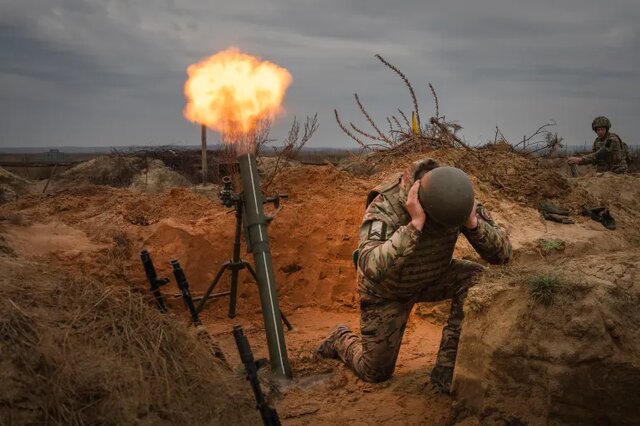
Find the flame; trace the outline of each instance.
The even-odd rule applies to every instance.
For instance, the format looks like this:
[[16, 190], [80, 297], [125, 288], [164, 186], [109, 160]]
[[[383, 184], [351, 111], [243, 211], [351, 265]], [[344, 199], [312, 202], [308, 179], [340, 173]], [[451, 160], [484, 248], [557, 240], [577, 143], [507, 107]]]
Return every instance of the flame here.
[[286, 69], [268, 61], [264, 61], [233, 48], [228, 48], [189, 66], [187, 70], [188, 78], [183, 89], [187, 100], [184, 113], [186, 120], [204, 125], [222, 133], [224, 141], [229, 142], [245, 138], [253, 132], [266, 120], [271, 120], [282, 111], [281, 105], [286, 91], [292, 80], [292, 76]]

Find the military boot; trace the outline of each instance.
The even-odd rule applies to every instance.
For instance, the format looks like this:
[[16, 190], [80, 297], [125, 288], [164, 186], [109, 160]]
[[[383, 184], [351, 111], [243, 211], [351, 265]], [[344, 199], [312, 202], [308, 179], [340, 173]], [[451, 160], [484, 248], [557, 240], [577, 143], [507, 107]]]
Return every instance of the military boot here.
[[329, 336], [324, 339], [319, 345], [316, 350], [316, 356], [323, 358], [338, 358], [338, 354], [334, 344], [337, 338], [346, 333], [350, 332], [350, 329], [345, 325], [339, 323], [332, 331]]
[[433, 369], [431, 373], [431, 383], [434, 388], [440, 392], [450, 394], [454, 367], [449, 367], [436, 365]]
[[594, 220], [602, 223], [607, 229], [614, 230], [616, 229], [616, 221], [610, 213], [609, 209], [605, 207], [591, 208], [583, 207], [581, 214], [585, 216], [590, 216]]

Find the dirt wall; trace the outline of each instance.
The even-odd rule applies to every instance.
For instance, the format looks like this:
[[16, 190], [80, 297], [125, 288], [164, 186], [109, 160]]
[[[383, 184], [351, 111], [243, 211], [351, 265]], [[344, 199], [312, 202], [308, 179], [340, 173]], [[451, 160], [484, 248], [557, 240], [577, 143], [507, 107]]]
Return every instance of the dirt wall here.
[[[640, 415], [640, 395], [637, 391], [640, 375], [640, 313], [637, 309], [640, 298], [640, 272], [637, 262], [628, 261], [638, 255], [637, 251], [632, 253], [592, 256], [565, 262], [561, 271], [553, 269], [541, 270], [520, 269], [505, 277], [494, 274], [485, 277], [482, 283], [471, 291], [465, 307], [466, 315], [454, 382], [456, 420], [475, 416], [481, 423], [540, 424], [636, 424]], [[550, 306], [536, 302], [529, 292], [526, 279], [542, 272], [560, 274], [561, 283]]]
[[215, 355], [211, 347], [201, 341], [181, 323], [162, 315], [138, 295], [125, 288], [115, 288], [12, 257], [0, 256], [0, 266], [3, 271], [0, 281], [0, 369], [2, 376], [0, 387], [0, 418], [8, 424], [248, 424], [255, 424], [259, 422], [248, 388], [242, 377], [233, 373], [225, 362]]

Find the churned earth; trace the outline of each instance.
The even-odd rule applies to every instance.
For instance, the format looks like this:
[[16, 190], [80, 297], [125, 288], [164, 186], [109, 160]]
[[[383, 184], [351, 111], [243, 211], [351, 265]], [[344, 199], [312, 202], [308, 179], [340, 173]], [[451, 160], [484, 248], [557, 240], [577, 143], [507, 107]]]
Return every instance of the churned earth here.
[[[287, 383], [273, 383], [268, 393], [284, 424], [391, 424], [570, 423], [583, 420], [580, 404], [570, 397], [544, 386], [556, 371], [571, 382], [571, 349], [559, 354], [540, 353], [540, 346], [527, 341], [527, 335], [540, 342], [549, 326], [568, 331], [578, 346], [595, 335], [574, 331], [599, 315], [591, 309], [581, 325], [565, 328], [566, 312], [599, 302], [620, 334], [631, 337], [618, 343], [602, 342], [601, 348], [617, 345], [615, 357], [630, 370], [631, 383], [638, 384], [633, 372], [639, 365], [637, 339], [630, 329], [633, 318], [618, 318], [616, 303], [638, 298], [637, 259], [640, 247], [637, 225], [640, 215], [640, 177], [592, 174], [573, 180], [562, 165], [541, 164], [505, 151], [442, 150], [380, 161], [373, 174], [356, 175], [333, 166], [289, 166], [270, 184], [269, 193], [286, 192], [290, 197], [268, 228], [281, 308], [295, 328], [287, 333], [287, 347], [295, 379]], [[492, 267], [470, 297], [460, 355], [462, 362], [453, 397], [435, 393], [428, 382], [447, 312], [446, 304], [417, 306], [409, 321], [393, 378], [377, 385], [362, 382], [337, 360], [317, 360], [313, 350], [338, 322], [358, 328], [359, 312], [351, 254], [358, 244], [357, 233], [369, 190], [416, 159], [431, 155], [445, 164], [458, 166], [471, 173], [479, 198], [508, 232], [514, 247], [514, 261], [506, 267]], [[0, 205], [0, 253], [10, 259], [57, 267], [76, 277], [87, 277], [106, 286], [124, 286], [143, 296], [152, 305], [138, 254], [143, 247], [150, 251], [160, 276], [172, 277], [169, 260], [179, 258], [195, 295], [204, 292], [221, 264], [231, 258], [235, 219], [233, 212], [221, 205], [212, 190], [177, 188], [155, 194], [103, 186], [71, 185], [44, 196], [31, 195]], [[239, 360], [231, 332], [232, 324], [242, 324], [258, 358], [267, 355], [256, 283], [243, 271], [241, 275], [236, 319], [227, 318], [228, 298], [211, 299], [201, 316], [204, 323], [239, 376]], [[571, 287], [577, 279], [589, 289], [560, 296], [548, 307], [532, 302], [526, 280], [542, 271], [556, 274]], [[573, 226], [543, 221], [536, 207], [544, 198], [572, 210]], [[579, 214], [582, 207], [609, 207], [618, 224], [616, 231], [607, 230], [599, 223]], [[163, 290], [169, 301], [171, 319], [188, 326], [188, 317], [173, 282]], [[510, 373], [522, 359], [536, 358], [548, 368], [538, 372], [541, 381]], [[456, 249], [456, 257], [480, 260], [462, 236]], [[536, 390], [531, 412], [523, 395], [529, 382]], [[602, 286], [622, 289], [613, 299], [604, 300]], [[230, 276], [224, 275], [218, 291], [228, 290]], [[518, 331], [524, 319], [536, 333]], [[607, 417], [606, 412], [597, 419], [613, 422], [627, 417]], [[563, 334], [551, 334], [552, 346], [563, 340]], [[599, 386], [617, 386], [605, 380]], [[251, 255], [243, 251], [243, 258], [252, 261]], [[609, 365], [602, 356], [598, 365]], [[496, 371], [505, 372], [497, 380]], [[487, 344], [482, 338], [493, 336]], [[633, 410], [629, 405], [618, 409]]]

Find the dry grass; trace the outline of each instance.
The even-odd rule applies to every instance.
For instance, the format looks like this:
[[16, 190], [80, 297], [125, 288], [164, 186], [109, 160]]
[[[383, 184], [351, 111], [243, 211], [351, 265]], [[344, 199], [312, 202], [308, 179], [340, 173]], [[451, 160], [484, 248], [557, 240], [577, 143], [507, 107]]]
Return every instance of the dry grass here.
[[537, 303], [547, 305], [551, 305], [562, 284], [561, 279], [554, 274], [541, 274], [530, 277], [527, 281], [529, 288], [529, 292], [533, 300]]
[[2, 255], [12, 257], [16, 257], [17, 255], [15, 251], [8, 243], [4, 235], [0, 235], [0, 255]]
[[465, 309], [474, 312], [482, 312], [489, 308], [498, 295], [515, 287], [514, 283], [519, 275], [507, 265], [487, 269], [480, 277], [478, 281], [469, 291], [468, 297], [465, 302]]
[[0, 424], [129, 424], [138, 423], [161, 424], [249, 424], [258, 422], [251, 397], [241, 380], [233, 375], [224, 361], [215, 355], [211, 345], [202, 344], [185, 325], [156, 311], [139, 295], [126, 288], [106, 287], [98, 282], [66, 276], [59, 272], [50, 272], [39, 266], [0, 258], [0, 264], [4, 272], [0, 284], [0, 360], [2, 375], [0, 387]]
[[565, 250], [565, 245], [564, 241], [556, 239], [542, 239], [538, 241], [538, 246], [544, 256], [548, 255], [554, 252], [560, 252]]

